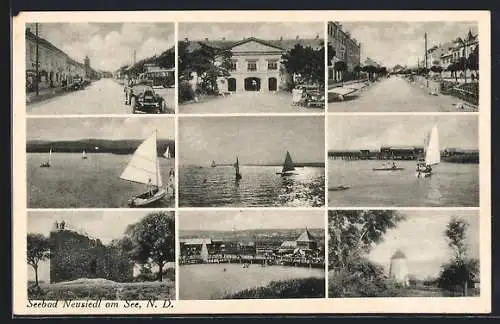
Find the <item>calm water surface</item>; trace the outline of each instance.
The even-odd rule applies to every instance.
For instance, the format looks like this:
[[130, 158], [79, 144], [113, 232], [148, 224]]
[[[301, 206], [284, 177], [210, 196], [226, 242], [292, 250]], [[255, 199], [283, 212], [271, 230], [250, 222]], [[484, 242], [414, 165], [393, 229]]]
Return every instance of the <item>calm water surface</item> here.
[[317, 207], [324, 206], [325, 186], [324, 167], [305, 167], [296, 169], [296, 175], [282, 177], [275, 173], [281, 171], [281, 166], [241, 166], [240, 171], [242, 175], [242, 179], [236, 183], [235, 179], [234, 168], [230, 166], [204, 167], [187, 166], [180, 167], [179, 184], [179, 192], [180, 206], [207, 207], [230, 206], [243, 206], [247, 207], [260, 206], [296, 206]]
[[[296, 267], [274, 266], [263, 267], [260, 265], [251, 265], [247, 268], [242, 268], [242, 264], [193, 264], [179, 266], [179, 298], [185, 300], [198, 300], [221, 299], [226, 295], [236, 293], [243, 290], [251, 288], [266, 286], [272, 281], [296, 279], [313, 277], [320, 278], [325, 278], [325, 272], [323, 269]], [[226, 271], [222, 270], [226, 267]]]
[[[40, 163], [46, 160], [48, 155], [44, 153], [27, 153], [27, 196], [29, 208], [120, 208], [127, 207], [127, 200], [133, 196], [147, 190], [146, 185], [126, 181], [119, 178], [124, 169], [130, 160], [131, 155], [118, 155], [105, 153], [93, 154], [87, 154], [88, 160], [81, 159], [81, 154], [69, 153], [52, 153], [52, 168], [41, 168]], [[174, 167], [174, 159], [168, 159], [160, 158], [161, 171], [164, 185], [168, 183], [168, 174], [170, 169]], [[174, 207], [174, 199], [167, 196], [152, 207]]]
[[[410, 207], [459, 206], [468, 207], [479, 207], [479, 164], [441, 163], [433, 168], [433, 176], [426, 178], [415, 178], [416, 161], [397, 161], [396, 164], [405, 169], [400, 171], [373, 171], [372, 168], [378, 168], [382, 166], [382, 161], [354, 161], [334, 160], [330, 159], [328, 163], [329, 201], [329, 207], [345, 206], [360, 206], [389, 207], [393, 206]], [[340, 185], [350, 186], [350, 189], [342, 191], [334, 191], [330, 189]]]

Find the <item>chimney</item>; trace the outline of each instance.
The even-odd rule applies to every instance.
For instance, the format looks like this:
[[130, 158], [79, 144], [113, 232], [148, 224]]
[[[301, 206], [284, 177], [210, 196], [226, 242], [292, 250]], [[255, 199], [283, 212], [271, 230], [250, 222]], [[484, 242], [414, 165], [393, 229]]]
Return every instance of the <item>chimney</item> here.
[[299, 35], [297, 35], [296, 38], [296, 40], [299, 40]]

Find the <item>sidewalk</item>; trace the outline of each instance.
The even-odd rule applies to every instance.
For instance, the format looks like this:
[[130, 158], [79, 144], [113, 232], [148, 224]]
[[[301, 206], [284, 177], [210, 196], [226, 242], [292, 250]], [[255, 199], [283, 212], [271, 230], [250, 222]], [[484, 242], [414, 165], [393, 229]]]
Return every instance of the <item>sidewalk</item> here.
[[39, 93], [38, 97], [35, 92], [26, 93], [26, 105], [31, 104], [45, 100], [61, 95], [65, 93], [64, 89], [59, 87], [60, 88], [51, 88], [41, 89], [40, 88]]

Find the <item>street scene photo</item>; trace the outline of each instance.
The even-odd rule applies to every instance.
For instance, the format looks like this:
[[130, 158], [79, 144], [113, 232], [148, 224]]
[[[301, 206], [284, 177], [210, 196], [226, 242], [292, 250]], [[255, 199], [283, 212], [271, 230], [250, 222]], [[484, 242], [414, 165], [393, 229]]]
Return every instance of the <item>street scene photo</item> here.
[[179, 215], [179, 300], [247, 299], [325, 298], [325, 216], [323, 211], [243, 210], [212, 210], [210, 211], [182, 211]]
[[26, 107], [28, 115], [60, 115], [147, 114], [175, 114], [175, 60], [174, 23], [41, 23], [33, 22], [25, 25], [26, 63]]
[[175, 207], [175, 160], [174, 119], [170, 117], [147, 117], [143, 118], [129, 117], [115, 117], [111, 118], [33, 118], [27, 120], [27, 208], [111, 208], [144, 207]]
[[479, 222], [479, 212], [474, 210], [329, 210], [328, 218], [328, 298], [372, 297], [480, 297]]
[[179, 207], [320, 207], [325, 205], [325, 137], [323, 116], [276, 116], [270, 117], [250, 116], [212, 117], [179, 117]]
[[446, 115], [432, 116], [417, 115], [381, 116], [328, 116], [328, 197], [330, 207], [372, 206], [377, 207], [479, 207], [479, 121], [476, 115], [462, 114], [451, 116]]
[[324, 112], [325, 102], [325, 69], [324, 22], [266, 23], [260, 22], [256, 23], [180, 23], [178, 35], [179, 103], [179, 113], [257, 113]]
[[443, 21], [421, 22], [396, 22], [348, 21], [344, 22], [330, 21], [328, 25], [328, 95], [328, 112], [477, 112], [479, 100], [479, 39], [477, 22]]
[[116, 211], [65, 211], [29, 211], [27, 227], [27, 257], [28, 299], [33, 300], [73, 300], [81, 305], [87, 302], [98, 308], [102, 300], [148, 300], [157, 299], [165, 301], [176, 298], [175, 279], [175, 223], [174, 212]]

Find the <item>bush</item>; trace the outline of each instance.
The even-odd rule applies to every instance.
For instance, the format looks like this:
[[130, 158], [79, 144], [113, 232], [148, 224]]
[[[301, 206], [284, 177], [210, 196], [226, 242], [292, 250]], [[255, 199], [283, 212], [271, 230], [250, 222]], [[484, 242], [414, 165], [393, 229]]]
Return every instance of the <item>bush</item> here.
[[178, 95], [179, 97], [179, 102], [185, 102], [190, 100], [194, 100], [195, 94], [194, 90], [189, 82], [184, 81], [179, 83]]
[[254, 288], [244, 290], [237, 293], [225, 296], [224, 299], [267, 299], [290, 298], [325, 298], [325, 280], [322, 278], [306, 278], [304, 279], [296, 279], [280, 281], [274, 281], [270, 283], [267, 286]]

